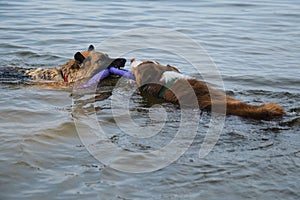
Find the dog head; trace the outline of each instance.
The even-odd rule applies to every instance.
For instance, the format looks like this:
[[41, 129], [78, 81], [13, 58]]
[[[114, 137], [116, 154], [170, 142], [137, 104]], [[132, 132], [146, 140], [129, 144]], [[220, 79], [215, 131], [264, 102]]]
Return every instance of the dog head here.
[[174, 72], [177, 74], [181, 73], [180, 72], [177, 68], [170, 65], [166, 65], [166, 66], [160, 64], [160, 63], [153, 61], [140, 61], [132, 58], [131, 63], [131, 67], [135, 77], [138, 88], [149, 84], [165, 84], [163, 83], [162, 82], [163, 74], [166, 72]]
[[[89, 79], [94, 75], [103, 70], [110, 67], [123, 68], [126, 62], [126, 59], [122, 58], [110, 58], [107, 54], [99, 52], [96, 52], [94, 46], [90, 45], [88, 49], [88, 51], [82, 52], [77, 52], [74, 56], [74, 61], [75, 59], [74, 65], [70, 68], [76, 69], [76, 75], [75, 73], [73, 77], [70, 77], [69, 82], [73, 82], [79, 80], [85, 79]], [[69, 72], [70, 76], [72, 76], [71, 72], [70, 74]]]

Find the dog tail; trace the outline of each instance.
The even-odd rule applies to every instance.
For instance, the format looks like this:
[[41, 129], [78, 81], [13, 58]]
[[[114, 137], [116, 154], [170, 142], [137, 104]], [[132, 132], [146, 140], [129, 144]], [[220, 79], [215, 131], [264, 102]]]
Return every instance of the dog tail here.
[[249, 118], [264, 120], [270, 120], [277, 117], [282, 117], [285, 113], [283, 107], [275, 103], [268, 103], [257, 106], [250, 105], [242, 102], [237, 101], [235, 102], [227, 102], [227, 114], [237, 115], [240, 116], [244, 117]]

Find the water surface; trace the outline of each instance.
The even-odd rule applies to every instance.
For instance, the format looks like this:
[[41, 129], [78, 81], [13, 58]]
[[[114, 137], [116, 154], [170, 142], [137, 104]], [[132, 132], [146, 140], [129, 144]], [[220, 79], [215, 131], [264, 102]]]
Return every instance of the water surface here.
[[[256, 121], [233, 116], [226, 117], [224, 128], [217, 144], [208, 156], [202, 159], [198, 158], [199, 148], [207, 131], [210, 114], [203, 113], [195, 140], [186, 153], [168, 167], [150, 173], [132, 174], [117, 171], [96, 160], [87, 150], [79, 138], [74, 121], [75, 117], [88, 116], [96, 109], [97, 119], [113, 142], [123, 148], [134, 151], [145, 152], [162, 147], [170, 141], [178, 129], [180, 118], [180, 111], [175, 105], [163, 104], [167, 110], [168, 118], [162, 134], [148, 139], [140, 139], [129, 136], [116, 127], [111, 112], [111, 97], [107, 99], [101, 98], [115, 88], [110, 86], [104, 87], [97, 96], [97, 101], [93, 103], [94, 95], [71, 96], [72, 91], [67, 89], [51, 89], [32, 85], [0, 83], [0, 115], [1, 151], [0, 199], [248, 199], [300, 199], [300, 134], [300, 92], [299, 63], [300, 53], [300, 4], [297, 0], [279, 1], [252, 1], [248, 3], [236, 0], [208, 1], [118, 1], [114, 2], [102, 1], [54, 1], [46, 2], [32, 1], [0, 1], [0, 8], [0, 43], [1, 67], [13, 66], [26, 67], [54, 67], [65, 62], [73, 56], [75, 52], [85, 50], [89, 44], [94, 44], [99, 51], [104, 51], [114, 57], [119, 44], [111, 44], [110, 48], [101, 48], [100, 43], [114, 35], [137, 28], [164, 28], [184, 34], [198, 43], [205, 49], [216, 64], [222, 76], [226, 91], [236, 98], [252, 104], [275, 102], [282, 105], [288, 114], [282, 119], [271, 121]], [[200, 78], [199, 74], [194, 71], [188, 66], [188, 62], [175, 55], [161, 50], [157, 49], [146, 49], [130, 52], [126, 55], [129, 59], [133, 56], [146, 59], [155, 59], [164, 64], [169, 63], [179, 68], [183, 73]], [[136, 122], [144, 125], [148, 123], [152, 105], [135, 92], [130, 103], [131, 115]], [[125, 95], [129, 91], [136, 90], [125, 84], [115, 91]], [[190, 56], [198, 57], [190, 50]], [[125, 40], [121, 44], [130, 42]]]

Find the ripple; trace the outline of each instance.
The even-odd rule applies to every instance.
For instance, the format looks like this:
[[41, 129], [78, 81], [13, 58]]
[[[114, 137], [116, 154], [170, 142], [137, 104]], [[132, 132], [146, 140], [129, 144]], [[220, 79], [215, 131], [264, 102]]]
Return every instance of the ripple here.
[[[132, 97], [130, 112], [134, 118], [146, 124], [150, 107], [158, 102], [165, 107], [169, 116], [166, 126], [159, 136], [146, 140], [140, 140], [130, 137], [118, 129], [111, 114], [110, 98], [113, 87], [100, 87], [99, 93], [87, 92], [70, 97], [70, 90], [47, 90], [40, 85], [26, 86], [21, 83], [11, 85], [0, 83], [1, 159], [1, 190], [0, 199], [49, 199], [55, 194], [62, 199], [92, 199], [98, 196], [102, 199], [221, 199], [299, 199], [299, 148], [299, 116], [300, 110], [299, 77], [299, 5], [294, 1], [243, 2], [234, 0], [208, 1], [138, 1], [134, 0], [113, 2], [107, 1], [51, 1], [40, 3], [29, 1], [1, 1], [0, 44], [1, 66], [48, 67], [55, 67], [72, 57], [76, 51], [85, 50], [90, 43], [98, 44], [97, 50], [104, 51], [100, 44], [112, 36], [134, 28], [153, 28], [162, 27], [182, 33], [203, 46], [217, 64], [223, 78], [227, 93], [243, 101], [255, 104], [272, 101], [283, 105], [287, 113], [282, 119], [271, 121], [256, 121], [233, 116], [227, 116], [224, 129], [217, 144], [209, 155], [202, 159], [198, 159], [198, 152], [209, 126], [210, 113], [203, 113], [195, 141], [183, 156], [166, 168], [151, 173], [139, 174], [129, 174], [115, 171], [100, 163], [91, 156], [79, 140], [73, 120], [72, 111], [79, 115], [89, 115], [96, 111], [98, 120], [107, 131], [108, 136], [114, 145], [130, 150], [144, 152], [160, 148], [172, 140], [180, 122], [180, 110], [175, 106], [163, 103], [157, 99], [143, 98], [136, 92]], [[189, 64], [181, 55], [171, 55], [158, 47], [151, 51], [146, 47], [142, 50], [131, 54], [146, 59], [151, 58], [178, 66], [183, 73], [200, 76], [188, 68]], [[113, 56], [119, 44], [113, 42], [106, 53]], [[199, 57], [190, 49], [183, 47], [195, 59]], [[141, 33], [135, 33], [128, 38], [140, 37]], [[121, 94], [128, 91], [119, 89], [115, 91]], [[204, 67], [210, 68], [206, 63], [198, 63]], [[127, 41], [121, 41], [126, 46]], [[72, 100], [76, 107], [72, 107]]]

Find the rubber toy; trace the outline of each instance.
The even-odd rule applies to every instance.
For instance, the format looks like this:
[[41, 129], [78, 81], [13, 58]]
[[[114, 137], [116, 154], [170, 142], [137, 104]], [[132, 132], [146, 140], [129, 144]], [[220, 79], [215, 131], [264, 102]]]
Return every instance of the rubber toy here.
[[111, 67], [107, 69], [101, 71], [96, 74], [85, 83], [79, 86], [78, 88], [84, 88], [91, 87], [91, 86], [96, 84], [101, 81], [107, 77], [111, 74], [117, 75], [129, 79], [135, 80], [135, 78], [132, 72], [128, 70], [124, 69], [120, 69], [113, 67]]

